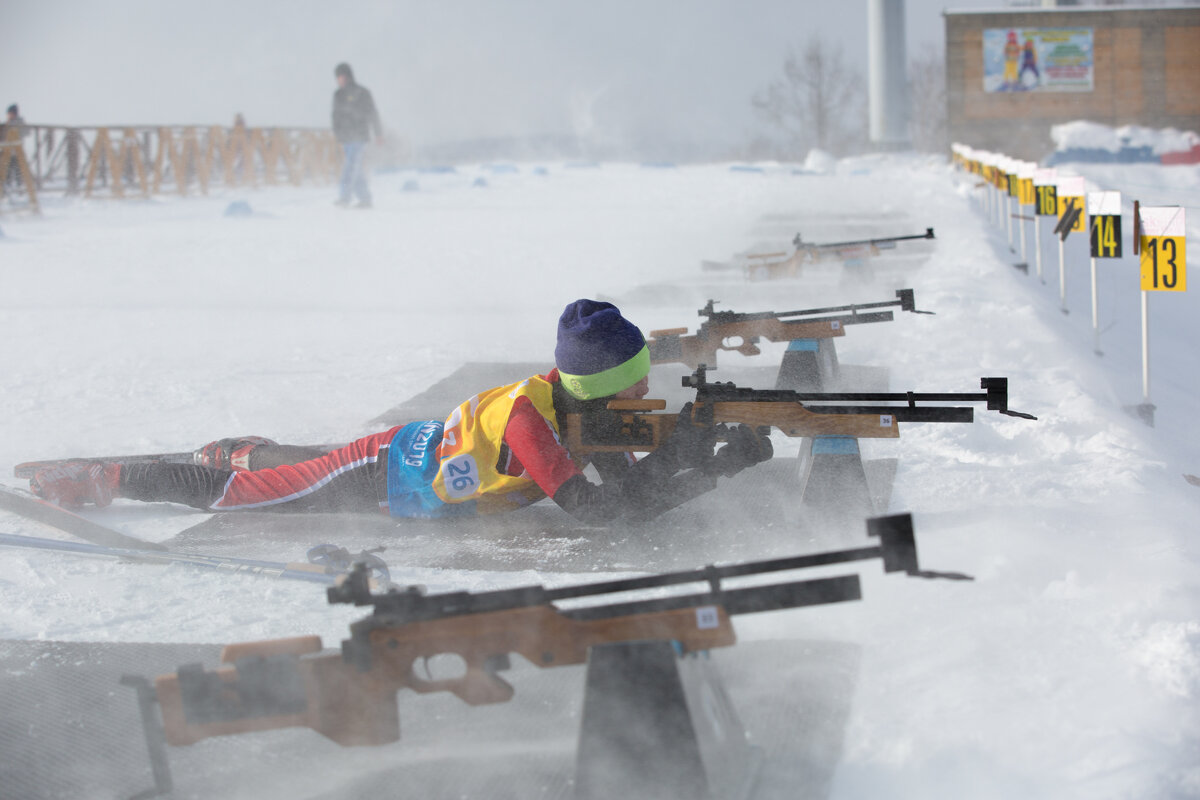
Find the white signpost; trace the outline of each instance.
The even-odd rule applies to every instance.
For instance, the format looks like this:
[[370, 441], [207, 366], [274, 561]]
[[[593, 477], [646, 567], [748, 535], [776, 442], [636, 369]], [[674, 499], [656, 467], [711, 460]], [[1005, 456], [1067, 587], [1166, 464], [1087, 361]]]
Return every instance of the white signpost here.
[[[1086, 187], [1084, 178], [1077, 176], [1059, 176], [1057, 183], [1058, 215], [1061, 222], [1066, 210], [1073, 200], [1073, 207], [1079, 210], [1082, 218], [1082, 208]], [[1063, 313], [1068, 313], [1066, 298], [1066, 290], [1067, 282], [1065, 262], [1065, 239], [1068, 232], [1064, 231], [1059, 240], [1060, 288], [1060, 307]], [[1082, 219], [1079, 227], [1072, 227], [1072, 230], [1081, 230]]]
[[1017, 164], [1015, 160], [1005, 157], [1002, 162], [1003, 180], [1002, 192], [1004, 200], [1003, 213], [1004, 213], [1008, 244], [1010, 253], [1014, 252], [1013, 243], [1012, 214], [1013, 186]]
[[[1027, 244], [1025, 220], [1025, 211], [1035, 205], [1033, 179], [1037, 166], [1031, 162], [1020, 162], [1017, 168], [1018, 188], [1017, 219], [1020, 231], [1021, 257], [1021, 269], [1028, 272]], [[1036, 216], [1032, 217], [1036, 224]]]
[[1152, 427], [1154, 407], [1150, 399], [1150, 382], [1148, 296], [1151, 291], [1186, 291], [1185, 213], [1183, 207], [1176, 206], [1156, 207], [1141, 207], [1135, 202], [1135, 244], [1139, 258], [1142, 298], [1143, 404], [1135, 409], [1143, 420]]
[[988, 212], [989, 210], [988, 221], [993, 225], [997, 224], [999, 220], [998, 206], [999, 198], [997, 187], [997, 175], [999, 170], [998, 161], [998, 156], [990, 152], [985, 155], [985, 162], [987, 172], [989, 201]]
[[1092, 319], [1094, 338], [1094, 350], [1097, 355], [1102, 355], [1099, 338], [1098, 297], [1097, 280], [1097, 258], [1122, 258], [1120, 214], [1121, 216], [1121, 192], [1113, 191], [1088, 192], [1087, 199], [1087, 210], [1091, 252], [1091, 285]]
[[1034, 186], [1036, 199], [1035, 206], [1035, 248], [1037, 276], [1044, 283], [1042, 259], [1042, 249], [1040, 245], [1040, 216], [1057, 216], [1057, 178], [1056, 169], [1052, 168], [1035, 169], [1034, 178]]

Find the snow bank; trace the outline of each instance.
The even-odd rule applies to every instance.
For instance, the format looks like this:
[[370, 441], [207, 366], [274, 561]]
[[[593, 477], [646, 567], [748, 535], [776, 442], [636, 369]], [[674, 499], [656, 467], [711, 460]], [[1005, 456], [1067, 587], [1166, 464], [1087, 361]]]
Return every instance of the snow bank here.
[[1051, 127], [1051, 137], [1055, 144], [1055, 153], [1046, 161], [1047, 165], [1069, 162], [1118, 163], [1159, 162], [1163, 156], [1188, 152], [1200, 145], [1200, 135], [1193, 131], [1181, 131], [1173, 128], [1155, 129], [1133, 125], [1128, 125], [1115, 128], [1099, 123], [1080, 120]]
[[837, 160], [830, 154], [822, 150], [814, 148], [810, 150], [804, 162], [803, 169], [807, 172], [823, 175], [833, 174], [836, 170], [837, 166]]

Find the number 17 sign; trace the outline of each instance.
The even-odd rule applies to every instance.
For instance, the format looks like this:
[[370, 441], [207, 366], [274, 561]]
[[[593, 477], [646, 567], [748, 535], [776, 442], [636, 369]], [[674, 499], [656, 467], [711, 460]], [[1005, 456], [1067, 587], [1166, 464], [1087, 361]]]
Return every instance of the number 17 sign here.
[[1140, 235], [1139, 239], [1141, 286], [1142, 291], [1186, 291], [1185, 216], [1184, 207], [1151, 207], [1141, 206], [1140, 211]]

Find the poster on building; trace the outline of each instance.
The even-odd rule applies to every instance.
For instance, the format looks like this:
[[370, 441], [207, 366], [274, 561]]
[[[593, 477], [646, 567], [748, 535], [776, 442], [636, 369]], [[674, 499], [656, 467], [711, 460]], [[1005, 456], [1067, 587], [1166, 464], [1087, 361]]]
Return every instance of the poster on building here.
[[992, 28], [983, 30], [984, 92], [1092, 91], [1093, 87], [1093, 32], [1091, 28]]

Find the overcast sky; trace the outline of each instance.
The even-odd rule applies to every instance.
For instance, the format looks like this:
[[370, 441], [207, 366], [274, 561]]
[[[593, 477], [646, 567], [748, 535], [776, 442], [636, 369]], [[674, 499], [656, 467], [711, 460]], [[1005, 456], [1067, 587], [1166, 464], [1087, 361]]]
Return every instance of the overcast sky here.
[[[417, 144], [479, 137], [539, 134], [584, 134], [609, 138], [653, 135], [733, 142], [747, 140], [761, 124], [750, 108], [750, 97], [778, 75], [787, 49], [815, 33], [844, 48], [846, 57], [866, 75], [866, 0], [461, 0], [384, 2], [380, 0], [301, 0], [265, 3], [243, 0], [0, 0], [0, 103], [19, 102], [27, 122], [49, 124], [228, 124], [240, 110], [251, 125], [328, 126], [334, 64], [348, 60], [361, 83], [372, 90], [387, 128]], [[941, 49], [944, 35], [942, 9], [998, 7], [1001, 0], [907, 0], [909, 58], [926, 47]]]

